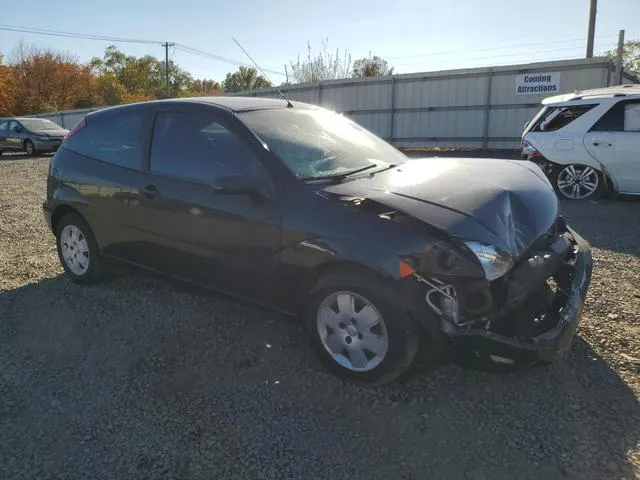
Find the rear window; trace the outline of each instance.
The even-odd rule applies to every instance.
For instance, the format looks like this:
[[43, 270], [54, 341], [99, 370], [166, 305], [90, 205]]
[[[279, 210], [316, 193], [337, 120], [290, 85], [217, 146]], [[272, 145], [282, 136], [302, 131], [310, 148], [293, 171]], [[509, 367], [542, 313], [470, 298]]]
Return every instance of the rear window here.
[[559, 130], [572, 122], [596, 106], [594, 103], [589, 105], [562, 106], [554, 107], [550, 107], [546, 110], [545, 114], [538, 119], [532, 131], [543, 132], [547, 132]]
[[128, 112], [111, 117], [99, 120], [95, 123], [90, 123], [69, 138], [64, 144], [65, 148], [85, 156], [114, 165], [138, 170], [140, 166], [143, 138], [144, 112]]

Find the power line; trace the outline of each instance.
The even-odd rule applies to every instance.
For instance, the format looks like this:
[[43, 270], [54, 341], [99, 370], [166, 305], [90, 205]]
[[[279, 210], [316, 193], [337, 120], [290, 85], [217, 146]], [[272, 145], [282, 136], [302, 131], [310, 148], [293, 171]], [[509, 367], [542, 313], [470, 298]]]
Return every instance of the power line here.
[[[196, 55], [216, 60], [237, 66], [243, 66], [253, 68], [251, 65], [229, 58], [214, 54], [178, 43], [174, 46], [177, 50]], [[267, 69], [263, 69], [267, 72], [274, 74], [274, 75], [285, 76], [285, 73]]]
[[[585, 38], [576, 38], [572, 39], [557, 40], [552, 42], [532, 43], [525, 43], [505, 44], [499, 47], [495, 47], [479, 49], [465, 50], [445, 51], [398, 56], [389, 56], [384, 58], [389, 60], [409, 58], [428, 57], [439, 55], [446, 55], [477, 52], [492, 51], [518, 47], [525, 47], [540, 46], [553, 45], [561, 43], [576, 42], [578, 41], [583, 42]], [[616, 37], [616, 35], [606, 35], [598, 37], [600, 40]]]
[[[59, 37], [118, 42], [123, 43], [146, 44], [157, 45], [161, 46], [166, 42], [158, 40], [136, 39], [132, 38], [118, 37], [70, 32], [27, 27], [0, 24], [0, 30], [7, 31]], [[240, 61], [211, 53], [195, 48], [180, 44], [174, 44], [175, 48], [186, 52], [237, 66], [245, 66], [249, 67], [251, 66]], [[264, 69], [275, 75], [285, 76], [285, 73]]]
[[84, 39], [108, 41], [127, 43], [148, 44], [155, 44], [159, 45], [163, 42], [161, 41], [136, 39], [119, 37], [115, 37], [98, 35], [67, 32], [26, 27], [13, 26], [9, 25], [0, 25], [0, 30], [41, 35], [74, 38], [80, 38]]

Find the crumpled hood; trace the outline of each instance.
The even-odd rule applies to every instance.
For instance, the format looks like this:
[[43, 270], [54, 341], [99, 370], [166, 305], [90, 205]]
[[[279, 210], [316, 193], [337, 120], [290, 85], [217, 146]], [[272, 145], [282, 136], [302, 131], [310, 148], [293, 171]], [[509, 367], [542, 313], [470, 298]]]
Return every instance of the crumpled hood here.
[[490, 159], [464, 158], [430, 158], [410, 160], [399, 167], [391, 170], [326, 187], [324, 191], [332, 195], [360, 197], [370, 199], [399, 212], [410, 215], [456, 237], [491, 244], [514, 256], [521, 254], [539, 237], [550, 229], [558, 215], [558, 201], [552, 187], [540, 169], [530, 162]]

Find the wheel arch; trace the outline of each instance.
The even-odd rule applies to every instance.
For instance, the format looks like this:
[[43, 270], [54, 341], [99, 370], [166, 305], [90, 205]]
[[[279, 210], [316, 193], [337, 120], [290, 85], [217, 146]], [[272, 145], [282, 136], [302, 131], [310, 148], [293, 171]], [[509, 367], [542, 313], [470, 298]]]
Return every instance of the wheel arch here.
[[91, 227], [85, 216], [82, 215], [79, 210], [71, 205], [65, 203], [57, 206], [53, 209], [51, 216], [51, 227], [54, 234], [56, 233], [58, 225], [62, 218], [68, 214], [72, 213], [77, 215], [86, 223]]
[[445, 346], [445, 339], [440, 327], [440, 321], [427, 306], [426, 303], [413, 305], [409, 299], [413, 297], [410, 292], [404, 290], [409, 285], [403, 284], [404, 280], [397, 280], [392, 273], [370, 267], [349, 259], [338, 259], [320, 264], [315, 271], [315, 276], [301, 304], [301, 310], [297, 313], [302, 313], [308, 299], [313, 293], [321, 278], [332, 274], [357, 275], [363, 275], [375, 281], [382, 281], [400, 296], [407, 295], [407, 305], [412, 305], [410, 308], [405, 308], [411, 322], [417, 327], [420, 337], [420, 346], [430, 346], [431, 352], [426, 354], [437, 356]]
[[618, 189], [616, 179], [606, 167], [601, 163], [589, 157], [588, 161], [580, 161], [564, 163], [560, 163], [546, 159], [547, 167], [548, 170], [559, 170], [569, 165], [587, 165], [593, 168], [599, 172], [603, 179], [606, 192], [612, 195], [617, 193]]

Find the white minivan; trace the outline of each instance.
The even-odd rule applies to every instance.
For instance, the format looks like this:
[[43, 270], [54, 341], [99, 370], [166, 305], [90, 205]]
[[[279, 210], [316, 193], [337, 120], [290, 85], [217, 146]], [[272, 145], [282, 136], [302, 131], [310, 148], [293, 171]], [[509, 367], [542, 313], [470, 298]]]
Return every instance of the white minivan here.
[[526, 126], [522, 136], [522, 156], [538, 164], [547, 175], [560, 197], [573, 200], [594, 199], [607, 191], [617, 194], [640, 195], [640, 85], [625, 85], [584, 91], [550, 97], [542, 101], [543, 107]]

